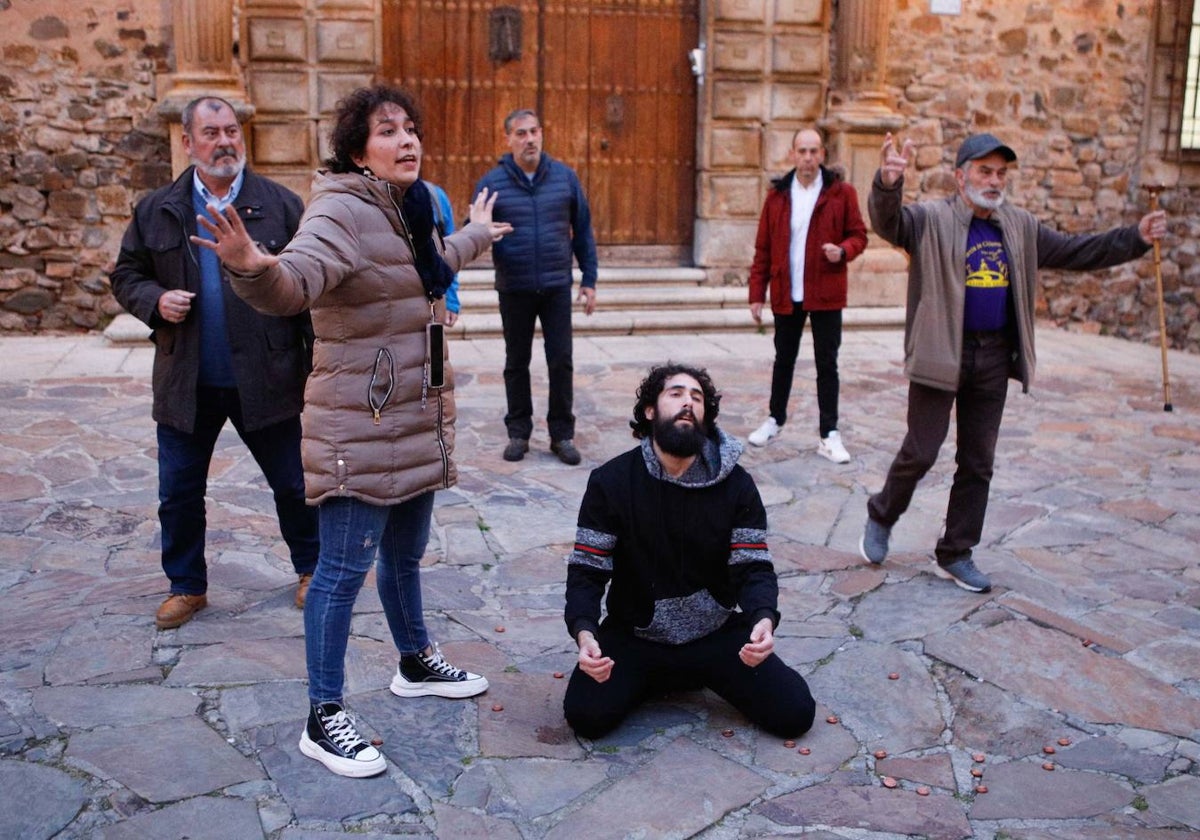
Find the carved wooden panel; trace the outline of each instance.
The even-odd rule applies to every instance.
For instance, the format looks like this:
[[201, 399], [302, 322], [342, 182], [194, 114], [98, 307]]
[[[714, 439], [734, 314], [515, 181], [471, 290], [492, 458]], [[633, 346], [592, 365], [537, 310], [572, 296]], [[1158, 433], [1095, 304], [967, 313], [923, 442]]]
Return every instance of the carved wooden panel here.
[[327, 155], [321, 132], [329, 128], [320, 119], [332, 111], [338, 99], [353, 89], [373, 83], [379, 62], [378, 0], [243, 0], [242, 27], [248, 89], [257, 112], [251, 128], [253, 165], [305, 194], [313, 171]]
[[[501, 128], [504, 117], [519, 106], [538, 109], [545, 128], [545, 151], [576, 169], [589, 196], [597, 238], [601, 244], [684, 244], [690, 242], [695, 198], [696, 83], [688, 67], [687, 52], [698, 44], [698, 0], [544, 0], [506, 0], [501, 4], [470, 0], [382, 0], [383, 77], [413, 90], [423, 110], [425, 134], [425, 176], [445, 186], [458, 214], [464, 210], [475, 182], [507, 149]], [[519, 14], [520, 58], [496, 57], [492, 12], [500, 4]]]

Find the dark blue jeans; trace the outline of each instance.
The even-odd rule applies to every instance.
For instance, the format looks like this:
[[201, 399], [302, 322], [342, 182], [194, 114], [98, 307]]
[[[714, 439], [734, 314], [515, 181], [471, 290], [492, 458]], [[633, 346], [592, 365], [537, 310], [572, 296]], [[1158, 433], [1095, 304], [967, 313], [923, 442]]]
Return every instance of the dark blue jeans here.
[[907, 509], [918, 483], [932, 467], [948, 432], [952, 408], [957, 418], [956, 468], [948, 502], [944, 534], [936, 545], [935, 555], [941, 566], [969, 557], [981, 538], [993, 470], [995, 450], [1008, 390], [1010, 344], [1003, 332], [967, 335], [964, 339], [958, 391], [946, 391], [910, 382], [906, 437], [889, 470], [883, 489], [868, 500], [868, 516], [890, 528]]
[[774, 337], [775, 352], [769, 408], [770, 414], [781, 427], [785, 424], [794, 371], [806, 319], [810, 321], [812, 330], [819, 416], [819, 432], [821, 439], [838, 428], [839, 400], [838, 357], [842, 334], [842, 310], [805, 312], [797, 302], [792, 315], [774, 315], [775, 332]]
[[548, 400], [547, 423], [552, 442], [574, 438], [572, 330], [572, 287], [568, 285], [543, 292], [523, 293], [499, 293], [499, 304], [506, 350], [504, 377], [507, 401], [507, 412], [504, 419], [509, 438], [528, 440], [532, 432], [533, 405], [531, 391], [530, 369], [535, 323], [540, 320], [543, 337], [548, 376]]
[[296, 573], [311, 573], [316, 567], [319, 545], [316, 509], [305, 505], [304, 478], [300, 455], [301, 424], [298, 417], [252, 432], [245, 431], [236, 389], [198, 388], [196, 424], [191, 435], [160, 423], [157, 428], [159, 479], [159, 516], [162, 534], [162, 566], [170, 581], [171, 594], [204, 594], [207, 589], [205, 550], [207, 476], [218, 435], [228, 419], [232, 424], [262, 470], [273, 493], [281, 534], [288, 547]]
[[343, 700], [345, 661], [354, 603], [368, 572], [375, 567], [377, 591], [397, 650], [403, 655], [417, 653], [430, 645], [424, 620], [419, 566], [428, 542], [435, 493], [428, 492], [400, 504], [379, 507], [347, 496], [328, 499], [319, 506], [321, 556], [307, 596], [304, 613], [306, 656], [311, 704]]

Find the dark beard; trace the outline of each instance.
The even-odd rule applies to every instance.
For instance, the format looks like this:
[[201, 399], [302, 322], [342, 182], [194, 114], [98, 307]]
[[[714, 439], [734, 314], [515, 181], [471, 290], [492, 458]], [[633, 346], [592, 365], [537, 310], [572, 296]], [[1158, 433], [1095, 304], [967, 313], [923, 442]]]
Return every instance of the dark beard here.
[[693, 423], [685, 426], [678, 426], [675, 422], [676, 418], [655, 418], [652, 427], [652, 439], [664, 453], [677, 457], [684, 458], [697, 455], [702, 451], [706, 438], [705, 429]]

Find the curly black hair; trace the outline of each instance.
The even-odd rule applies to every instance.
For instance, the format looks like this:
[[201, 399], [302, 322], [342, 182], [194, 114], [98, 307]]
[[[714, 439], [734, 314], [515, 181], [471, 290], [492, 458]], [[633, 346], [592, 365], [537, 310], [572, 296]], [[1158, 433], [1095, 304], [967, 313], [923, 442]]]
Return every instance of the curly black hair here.
[[331, 154], [324, 163], [332, 173], [363, 172], [362, 168], [355, 164], [353, 158], [363, 156], [370, 133], [369, 117], [383, 104], [392, 103], [402, 108], [413, 122], [418, 138], [423, 134], [422, 118], [413, 96], [405, 89], [384, 85], [377, 85], [357, 89], [338, 101], [335, 107], [334, 123], [329, 140]]
[[638, 439], [650, 436], [653, 424], [646, 415], [647, 409], [655, 407], [667, 381], [676, 374], [684, 374], [693, 378], [700, 384], [704, 397], [704, 417], [702, 422], [706, 435], [712, 438], [716, 433], [716, 419], [718, 415], [721, 396], [706, 370], [680, 363], [668, 362], [663, 365], [652, 368], [638, 387], [636, 394], [637, 399], [633, 411], [633, 417], [630, 421], [633, 436]]

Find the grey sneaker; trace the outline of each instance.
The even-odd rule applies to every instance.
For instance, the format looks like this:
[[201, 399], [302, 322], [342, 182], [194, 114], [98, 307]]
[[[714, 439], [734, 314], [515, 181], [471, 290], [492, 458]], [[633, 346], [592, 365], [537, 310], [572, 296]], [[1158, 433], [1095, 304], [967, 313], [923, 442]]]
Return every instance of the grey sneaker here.
[[573, 443], [573, 439], [562, 439], [564, 440], [552, 441], [550, 448], [552, 453], [554, 454], [565, 464], [573, 466], [581, 463], [581, 455]]
[[864, 559], [875, 565], [883, 563], [888, 553], [890, 534], [891, 528], [875, 521], [868, 516], [865, 526], [863, 535], [860, 540], [860, 553]]
[[527, 439], [514, 438], [510, 438], [503, 452], [503, 459], [507, 461], [514, 462], [521, 461], [529, 449], [529, 443]]
[[976, 567], [972, 559], [968, 557], [958, 559], [944, 566], [938, 563], [936, 557], [932, 559], [935, 565], [935, 573], [940, 577], [951, 580], [960, 587], [968, 591], [976, 593], [985, 593], [991, 590], [990, 579]]

